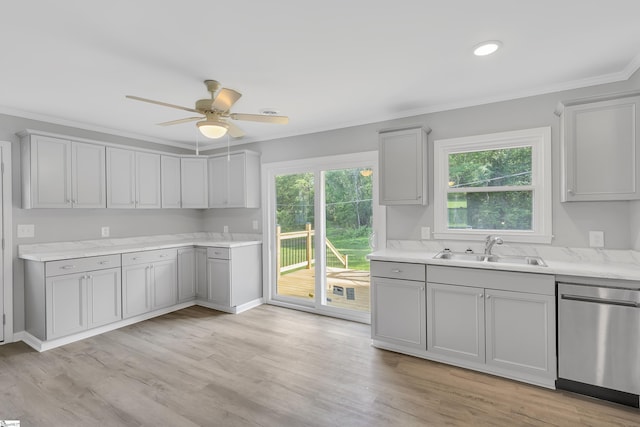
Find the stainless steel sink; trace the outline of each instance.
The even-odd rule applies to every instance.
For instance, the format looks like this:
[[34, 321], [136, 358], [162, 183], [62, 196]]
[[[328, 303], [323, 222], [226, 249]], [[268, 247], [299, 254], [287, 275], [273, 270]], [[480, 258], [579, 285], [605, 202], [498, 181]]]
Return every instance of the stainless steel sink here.
[[510, 264], [538, 266], [545, 267], [547, 266], [540, 257], [528, 256], [512, 256], [490, 255], [479, 254], [464, 252], [453, 252], [444, 250], [434, 256], [434, 259], [442, 259], [455, 261], [459, 261], [499, 263]]
[[434, 256], [434, 259], [445, 259], [461, 261], [473, 261], [480, 262], [485, 261], [486, 257], [485, 255], [479, 254], [468, 253], [460, 252], [455, 252], [443, 251]]

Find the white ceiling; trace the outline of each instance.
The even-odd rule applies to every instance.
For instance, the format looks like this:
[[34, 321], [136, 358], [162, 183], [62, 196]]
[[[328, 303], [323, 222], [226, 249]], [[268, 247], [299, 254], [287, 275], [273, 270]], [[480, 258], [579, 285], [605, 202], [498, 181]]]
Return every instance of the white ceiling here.
[[[257, 114], [262, 108], [274, 108], [291, 118], [288, 125], [234, 122], [247, 133], [241, 142], [267, 140], [506, 99], [627, 79], [640, 65], [640, 0], [394, 0], [254, 1], [176, 0], [22, 0], [1, 2], [0, 11], [0, 112], [171, 144], [203, 144], [194, 122], [163, 128], [155, 124], [194, 115], [186, 112], [125, 99], [127, 94], [193, 107], [196, 99], [208, 97], [203, 81], [210, 78], [244, 94], [231, 111]], [[492, 56], [481, 58], [472, 56], [473, 45], [490, 38], [503, 41], [503, 48]]]

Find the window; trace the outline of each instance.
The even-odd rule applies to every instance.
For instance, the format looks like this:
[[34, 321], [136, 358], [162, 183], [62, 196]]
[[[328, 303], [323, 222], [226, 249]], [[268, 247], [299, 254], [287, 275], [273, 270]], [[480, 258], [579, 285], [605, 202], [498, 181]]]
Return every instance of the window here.
[[435, 237], [441, 239], [478, 239], [490, 234], [498, 234], [508, 241], [546, 243], [551, 243], [551, 182], [550, 127], [451, 139], [438, 140], [434, 142], [434, 201]]

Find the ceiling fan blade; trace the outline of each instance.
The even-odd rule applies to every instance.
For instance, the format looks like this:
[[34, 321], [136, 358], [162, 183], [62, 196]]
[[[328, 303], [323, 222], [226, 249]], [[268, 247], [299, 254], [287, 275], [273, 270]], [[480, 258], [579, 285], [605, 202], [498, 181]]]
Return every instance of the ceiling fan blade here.
[[137, 96], [125, 95], [127, 96], [125, 97], [130, 99], [149, 103], [168, 107], [182, 110], [196, 113], [200, 112], [196, 110], [191, 108], [180, 106], [159, 101], [138, 97]]
[[245, 134], [241, 129], [234, 124], [230, 122], [227, 121], [225, 122], [228, 126], [228, 131], [229, 135], [235, 138], [238, 138], [244, 136]]
[[237, 113], [233, 113], [228, 116], [232, 119], [237, 120], [250, 121], [268, 123], [283, 124], [287, 124], [290, 119], [286, 116], [267, 115], [259, 114], [249, 114]]
[[212, 104], [212, 109], [215, 110], [225, 112], [230, 110], [233, 105], [243, 94], [231, 89], [221, 88], [217, 94]]
[[160, 126], [167, 126], [184, 123], [203, 119], [206, 117], [200, 116], [198, 117], [192, 117], [186, 118], [170, 121], [159, 123], [157, 124]]

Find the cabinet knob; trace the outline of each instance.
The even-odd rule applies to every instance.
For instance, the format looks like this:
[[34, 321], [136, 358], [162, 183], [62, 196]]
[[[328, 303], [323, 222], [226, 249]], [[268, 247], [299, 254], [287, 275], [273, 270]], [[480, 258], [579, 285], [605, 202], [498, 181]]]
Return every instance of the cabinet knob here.
[[567, 192], [569, 195], [574, 195], [575, 193], [573, 189], [568, 189]]
[[489, 299], [491, 298], [491, 295], [487, 295], [486, 298]]
[[479, 296], [479, 298], [483, 298], [484, 296], [485, 295], [481, 293], [477, 296]]

